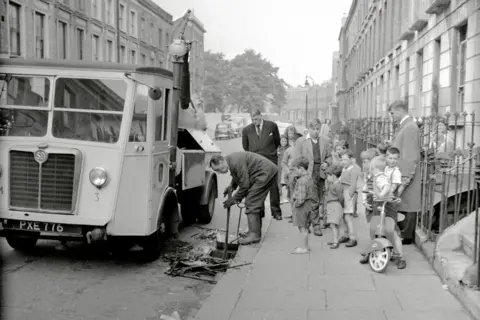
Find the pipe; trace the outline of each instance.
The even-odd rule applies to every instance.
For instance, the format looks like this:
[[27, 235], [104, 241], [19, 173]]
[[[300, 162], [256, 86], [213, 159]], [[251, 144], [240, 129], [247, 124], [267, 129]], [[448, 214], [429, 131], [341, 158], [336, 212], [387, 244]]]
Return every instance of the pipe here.
[[169, 143], [170, 149], [170, 163], [169, 186], [175, 189], [175, 181], [177, 161], [178, 128], [179, 116], [179, 112], [181, 101], [182, 83], [183, 61], [183, 56], [176, 56], [172, 55], [173, 73], [173, 97], [171, 114], [170, 131], [170, 139]]
[[120, 0], [117, 0], [116, 3], [116, 19], [117, 37], [117, 63], [121, 63], [121, 54], [120, 35]]

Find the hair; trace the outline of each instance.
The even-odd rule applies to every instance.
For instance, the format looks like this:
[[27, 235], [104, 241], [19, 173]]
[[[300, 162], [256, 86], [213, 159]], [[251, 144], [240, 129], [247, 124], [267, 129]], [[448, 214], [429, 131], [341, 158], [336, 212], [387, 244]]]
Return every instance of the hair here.
[[388, 142], [382, 142], [377, 145], [377, 149], [381, 155], [382, 154], [385, 155], [387, 151], [391, 146]]
[[307, 158], [305, 157], [299, 157], [293, 161], [292, 166], [294, 168], [301, 168], [299, 167], [306, 169], [304, 170], [308, 170], [309, 164], [309, 162]]
[[262, 114], [261, 110], [260, 109], [256, 109], [252, 111], [251, 115], [252, 117], [257, 116], [261, 116]]
[[373, 168], [377, 169], [381, 171], [384, 171], [386, 167], [386, 162], [385, 157], [381, 156], [377, 156], [373, 158], [370, 163], [370, 167]]
[[335, 147], [341, 146], [344, 149], [348, 149], [349, 147], [349, 146], [348, 142], [344, 140], [342, 140], [338, 141], [335, 145]]
[[326, 174], [328, 175], [332, 175], [338, 178], [341, 176], [343, 169], [343, 167], [336, 165], [330, 165], [326, 170]]
[[311, 129], [316, 127], [317, 126], [321, 126], [321, 121], [317, 118], [313, 118], [315, 119], [310, 120], [308, 124], [308, 128], [310, 128]]
[[225, 158], [223, 156], [219, 155], [213, 155], [211, 159], [210, 160], [210, 164], [209, 162], [210, 167], [214, 166], [218, 166], [221, 162], [225, 160]]
[[296, 127], [293, 125], [289, 125], [291, 126], [288, 126], [285, 130], [284, 134], [287, 138], [288, 141], [288, 132], [292, 131], [294, 134], [294, 138], [292, 139], [296, 140], [297, 139], [299, 134]]
[[280, 139], [286, 139], [288, 142], [288, 138], [287, 135], [283, 134], [281, 136], [280, 134]]
[[354, 158], [354, 154], [353, 151], [348, 149], [344, 154], [345, 155], [347, 155], [349, 159], [350, 159]]
[[387, 153], [389, 154], [396, 155], [400, 155], [400, 150], [398, 148], [394, 147], [391, 147], [387, 149]]
[[376, 155], [377, 150], [373, 148], [372, 148], [365, 150], [361, 152], [360, 157], [363, 160], [372, 160], [377, 154]]
[[405, 112], [408, 112], [408, 103], [405, 101], [401, 100], [397, 100], [390, 104], [388, 110], [390, 111], [397, 110], [401, 110]]

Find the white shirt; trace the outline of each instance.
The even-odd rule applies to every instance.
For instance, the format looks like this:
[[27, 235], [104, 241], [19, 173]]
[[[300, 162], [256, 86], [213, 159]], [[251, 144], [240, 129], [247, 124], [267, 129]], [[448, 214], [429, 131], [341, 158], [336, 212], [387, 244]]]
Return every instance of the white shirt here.
[[389, 167], [387, 166], [384, 171], [389, 180], [389, 183], [394, 184], [401, 184], [402, 182], [402, 177], [401, 172], [397, 166], [395, 167]]

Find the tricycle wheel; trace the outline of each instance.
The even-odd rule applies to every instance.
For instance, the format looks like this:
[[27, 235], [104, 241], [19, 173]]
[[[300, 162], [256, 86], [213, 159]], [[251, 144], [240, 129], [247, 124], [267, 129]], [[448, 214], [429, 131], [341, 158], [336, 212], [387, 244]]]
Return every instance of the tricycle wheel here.
[[8, 244], [14, 249], [18, 251], [28, 251], [34, 248], [39, 238], [40, 234], [35, 232], [10, 232], [5, 235]]
[[214, 213], [216, 200], [215, 191], [217, 187], [216, 182], [213, 182], [211, 186], [210, 187], [208, 195], [208, 200], [207, 204], [203, 205], [200, 205], [199, 211], [197, 219], [199, 223], [203, 224], [207, 224], [211, 222]]
[[372, 251], [369, 255], [369, 264], [371, 268], [374, 272], [381, 273], [385, 271], [389, 264], [392, 253], [390, 248], [382, 248], [384, 249], [376, 250]]

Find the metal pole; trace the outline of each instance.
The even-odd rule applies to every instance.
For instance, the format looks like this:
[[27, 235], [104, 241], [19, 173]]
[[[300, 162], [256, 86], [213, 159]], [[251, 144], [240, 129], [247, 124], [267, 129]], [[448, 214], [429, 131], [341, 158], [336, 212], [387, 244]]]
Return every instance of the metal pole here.
[[121, 52], [120, 37], [120, 0], [117, 0], [116, 3], [116, 18], [117, 36], [117, 62], [120, 63], [121, 63], [121, 59], [120, 50]]
[[170, 147], [170, 176], [169, 187], [175, 187], [175, 181], [177, 161], [177, 151], [178, 133], [179, 111], [181, 102], [182, 82], [183, 60], [183, 56], [176, 56], [172, 55], [173, 69], [173, 77], [174, 81], [173, 86], [173, 100], [171, 112], [170, 127], [170, 139], [169, 143]]
[[308, 119], [307, 121], [308, 117], [308, 91], [305, 95], [305, 127], [308, 127]]

